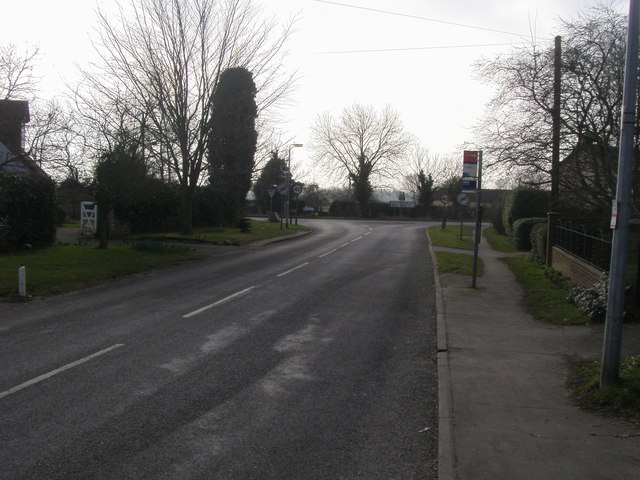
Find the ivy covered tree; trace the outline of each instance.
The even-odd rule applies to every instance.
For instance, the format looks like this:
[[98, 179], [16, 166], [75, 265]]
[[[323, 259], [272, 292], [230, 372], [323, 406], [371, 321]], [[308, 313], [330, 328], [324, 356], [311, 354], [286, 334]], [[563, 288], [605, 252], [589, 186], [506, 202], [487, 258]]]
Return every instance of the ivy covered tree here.
[[237, 67], [223, 71], [213, 97], [208, 154], [210, 179], [210, 183], [222, 203], [223, 216], [226, 223], [235, 223], [244, 216], [246, 196], [250, 188], [257, 143], [257, 133], [255, 125], [257, 116], [256, 89], [252, 73], [245, 68]]
[[113, 149], [103, 153], [96, 166], [95, 173], [95, 194], [98, 207], [98, 226], [99, 248], [108, 248], [110, 224], [109, 216], [112, 209], [119, 203], [129, 203], [146, 179], [147, 169], [143, 159], [138, 153], [135, 147], [119, 145]]
[[422, 215], [427, 215], [432, 202], [434, 180], [431, 174], [426, 175], [422, 168], [417, 175], [417, 197], [420, 213]]

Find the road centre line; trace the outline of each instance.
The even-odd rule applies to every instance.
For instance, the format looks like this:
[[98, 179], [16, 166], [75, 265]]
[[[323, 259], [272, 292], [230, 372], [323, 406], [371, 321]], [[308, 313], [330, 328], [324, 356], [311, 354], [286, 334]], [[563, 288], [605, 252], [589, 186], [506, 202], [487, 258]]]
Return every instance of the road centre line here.
[[114, 344], [114, 345], [83, 358], [53, 370], [3, 392], [0, 392], [0, 398], [2, 398], [17, 392], [23, 389], [47, 379], [67, 370], [75, 367], [123, 346], [125, 344]]
[[355, 242], [363, 238], [363, 236], [360, 236], [350, 241], [350, 243], [353, 242]]
[[351, 242], [347, 242], [337, 247], [337, 249], [345, 247], [349, 245], [350, 243]]
[[337, 247], [336, 249], [334, 249], [330, 251], [318, 256], [318, 258], [322, 258], [331, 254], [337, 251]]
[[182, 318], [189, 318], [205, 311], [209, 309], [222, 304], [232, 299], [249, 292], [255, 288], [255, 285], [245, 289], [237, 292], [224, 298], [213, 303], [196, 310], [182, 316]]
[[286, 275], [305, 266], [309, 264], [309, 262], [306, 262], [302, 264], [295, 267], [291, 269], [281, 273], [276, 276], [278, 278]]

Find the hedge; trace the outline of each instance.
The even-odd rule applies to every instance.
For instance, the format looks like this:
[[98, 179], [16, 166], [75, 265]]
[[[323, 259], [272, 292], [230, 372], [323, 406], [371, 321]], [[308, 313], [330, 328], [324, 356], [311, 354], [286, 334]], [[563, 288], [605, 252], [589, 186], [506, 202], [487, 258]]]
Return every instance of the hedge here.
[[513, 225], [516, 220], [524, 218], [545, 217], [549, 207], [550, 196], [550, 192], [541, 190], [520, 188], [506, 193], [504, 199], [502, 210], [502, 222], [505, 232], [508, 236], [512, 236]]
[[533, 227], [538, 224], [547, 222], [546, 218], [541, 217], [539, 218], [522, 218], [515, 221], [512, 226], [512, 232], [510, 236], [510, 239], [513, 245], [519, 250], [524, 251], [528, 251], [532, 249], [531, 234]]
[[536, 259], [540, 263], [546, 263], [546, 258], [548, 223], [539, 223], [534, 225], [531, 231], [530, 238], [531, 243], [532, 247], [532, 251]]
[[55, 193], [55, 184], [50, 178], [42, 175], [17, 173], [0, 173], [0, 250], [5, 251], [22, 248], [28, 246], [41, 248], [54, 245], [56, 237], [57, 209]]

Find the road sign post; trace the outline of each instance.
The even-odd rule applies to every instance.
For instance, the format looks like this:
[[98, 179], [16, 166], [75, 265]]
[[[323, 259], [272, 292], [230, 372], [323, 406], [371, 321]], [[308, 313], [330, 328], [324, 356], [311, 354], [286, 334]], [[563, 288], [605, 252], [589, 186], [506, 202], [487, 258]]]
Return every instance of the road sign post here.
[[443, 205], [443, 214], [441, 230], [445, 231], [446, 227], [446, 212], [447, 204], [448, 204], [450, 200], [448, 195], [447, 194], [443, 194], [440, 198], [441, 201]]
[[301, 184], [298, 184], [294, 185], [292, 190], [295, 197], [295, 225], [298, 225], [298, 206], [299, 208], [298, 199], [299, 195], [301, 194], [303, 190], [303, 186]]
[[477, 272], [478, 251], [481, 235], [482, 212], [481, 195], [482, 161], [482, 151], [463, 151], [463, 166], [462, 193], [476, 193], [476, 218], [474, 236], [474, 249], [472, 269], [472, 288], [476, 288]]
[[469, 200], [468, 196], [464, 193], [459, 193], [456, 198], [457, 202], [461, 207], [460, 230], [460, 239], [464, 238], [463, 237], [463, 226], [464, 220], [465, 206], [468, 205]]

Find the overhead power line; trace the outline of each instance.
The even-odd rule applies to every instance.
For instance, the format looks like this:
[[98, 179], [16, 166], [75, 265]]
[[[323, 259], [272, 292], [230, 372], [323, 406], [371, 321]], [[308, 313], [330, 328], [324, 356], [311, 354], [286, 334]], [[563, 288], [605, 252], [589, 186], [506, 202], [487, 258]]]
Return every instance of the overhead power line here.
[[478, 47], [484, 47], [501, 46], [512, 45], [512, 43], [497, 43], [495, 44], [481, 44], [459, 45], [438, 46], [418, 47], [397, 48], [379, 49], [357, 50], [334, 51], [314, 52], [318, 55], [341, 54], [377, 53], [384, 52], [407, 51], [429, 50], [444, 49], [469, 48]]
[[322, 3], [331, 5], [369, 11], [383, 14], [415, 19], [437, 23], [445, 24], [459, 27], [468, 28], [485, 31], [521, 37], [527, 37], [530, 36], [519, 33], [511, 32], [483, 27], [479, 26], [460, 23], [419, 16], [397, 12], [390, 11], [348, 4], [326, 0], [312, 0], [318, 3]]

